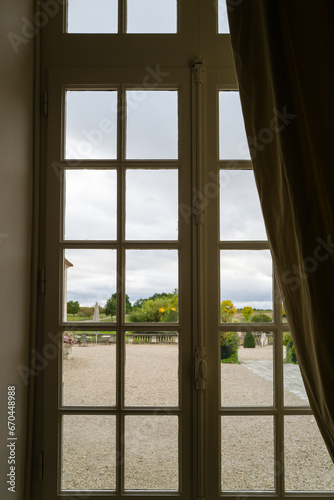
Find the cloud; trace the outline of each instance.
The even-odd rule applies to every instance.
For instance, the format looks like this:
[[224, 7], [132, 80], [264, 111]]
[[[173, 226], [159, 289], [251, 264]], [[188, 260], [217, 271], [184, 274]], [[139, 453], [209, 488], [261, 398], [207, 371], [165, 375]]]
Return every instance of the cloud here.
[[[142, 168], [127, 168], [125, 174], [126, 238], [140, 241], [151, 240], [178, 240], [178, 170], [173, 168], [147, 169], [144, 161]], [[66, 170], [66, 199], [65, 232], [66, 239], [81, 240], [115, 240], [117, 235], [117, 169], [92, 169], [77, 168]], [[127, 158], [144, 159], [163, 157], [178, 158], [177, 98], [177, 91], [151, 91], [146, 92], [128, 91], [129, 118], [127, 122]], [[221, 174], [220, 200], [221, 238], [225, 240], [265, 240], [266, 236], [254, 178], [252, 171], [224, 170]], [[272, 271], [269, 251], [223, 251], [221, 262], [221, 300], [230, 299], [238, 306], [271, 307], [272, 295]], [[68, 269], [68, 300], [78, 300], [81, 305], [94, 305], [97, 300], [101, 306], [116, 290], [116, 250], [66, 250], [66, 257], [75, 265]], [[127, 250], [126, 255], [126, 290], [132, 302], [162, 292], [171, 292], [178, 287], [178, 256], [176, 250]], [[94, 136], [101, 119], [108, 117], [116, 122], [115, 114], [116, 92], [112, 91], [69, 92], [68, 102], [72, 115], [67, 126], [68, 141], [80, 142]], [[236, 134], [236, 141], [230, 137], [230, 131], [226, 131], [226, 145], [229, 141], [233, 152], [244, 137], [244, 132], [240, 132], [240, 104], [237, 92], [223, 92], [220, 116], [229, 116], [230, 129]], [[116, 149], [112, 149], [108, 141], [116, 141], [116, 131], [103, 136], [103, 143], [98, 145], [93, 157], [103, 158], [116, 154]]]
[[269, 250], [222, 250], [221, 253], [220, 273], [221, 277], [221, 300], [231, 300], [238, 308], [248, 306], [272, 309], [272, 260]]
[[253, 170], [225, 170], [221, 171], [220, 194], [220, 236], [222, 240], [266, 240], [267, 238], [260, 205], [259, 198], [255, 182]]

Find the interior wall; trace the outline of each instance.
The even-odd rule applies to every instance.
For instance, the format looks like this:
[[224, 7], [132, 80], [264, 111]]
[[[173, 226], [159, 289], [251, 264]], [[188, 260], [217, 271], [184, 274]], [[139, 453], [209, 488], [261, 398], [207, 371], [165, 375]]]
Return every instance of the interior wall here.
[[[0, 499], [5, 500], [14, 497], [19, 500], [23, 499], [26, 437], [27, 405], [27, 384], [18, 368], [27, 367], [29, 350], [28, 343], [30, 316], [30, 278], [32, 211], [33, 147], [33, 75], [34, 35], [28, 21], [33, 20], [33, 0], [0, 0], [0, 32], [1, 36], [0, 51], [0, 333], [1, 337], [0, 352], [0, 397], [2, 411], [0, 413]], [[15, 457], [10, 452], [7, 419], [7, 386], [15, 386], [16, 402]], [[8, 488], [10, 466], [15, 467], [15, 496]], [[8, 457], [15, 459], [15, 464], [8, 464]]]

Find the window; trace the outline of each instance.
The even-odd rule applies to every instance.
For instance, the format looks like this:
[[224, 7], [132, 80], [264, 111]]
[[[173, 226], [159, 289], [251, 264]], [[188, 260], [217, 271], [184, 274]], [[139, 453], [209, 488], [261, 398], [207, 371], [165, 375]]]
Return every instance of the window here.
[[[63, 496], [124, 497], [234, 498], [242, 496], [290, 498], [294, 492], [307, 491], [310, 498], [334, 489], [333, 467], [321, 441], [304, 392], [297, 363], [283, 363], [294, 356], [274, 274], [245, 134], [228, 36], [221, 20], [222, 3], [207, 4], [188, 0], [96, 2], [69, 0], [60, 15], [51, 19], [42, 36], [43, 54], [42, 80], [48, 88], [49, 112], [43, 132], [46, 146], [46, 218], [44, 231], [47, 284], [45, 300], [45, 343], [57, 336], [60, 348], [58, 359], [50, 360], [45, 371], [44, 497], [50, 500]], [[302, 461], [301, 457], [312, 445], [312, 456]], [[316, 485], [309, 471], [318, 468]], [[243, 347], [243, 342], [255, 343], [256, 348]]]

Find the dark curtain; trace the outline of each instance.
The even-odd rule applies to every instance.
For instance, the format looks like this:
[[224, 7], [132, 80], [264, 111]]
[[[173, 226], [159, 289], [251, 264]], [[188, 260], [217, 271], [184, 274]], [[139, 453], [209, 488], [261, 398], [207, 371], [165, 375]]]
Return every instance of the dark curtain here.
[[227, 0], [231, 37], [243, 111], [257, 185], [275, 269], [281, 290], [302, 375], [311, 406], [331, 456], [334, 461], [334, 217], [334, 138], [333, 134], [334, 110], [334, 0], [320, 0], [316, 2], [309, 0]]

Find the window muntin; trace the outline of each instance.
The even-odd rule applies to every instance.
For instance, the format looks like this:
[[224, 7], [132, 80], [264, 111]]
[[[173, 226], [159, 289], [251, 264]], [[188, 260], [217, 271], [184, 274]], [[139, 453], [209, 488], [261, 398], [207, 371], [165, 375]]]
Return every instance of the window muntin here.
[[[263, 492], [275, 490], [283, 497], [288, 496], [290, 492], [319, 492], [333, 491], [334, 470], [312, 415], [298, 365], [291, 361], [291, 350], [287, 353], [285, 335], [289, 333], [289, 326], [284, 316], [277, 283], [273, 273], [271, 260], [253, 177], [250, 161], [244, 155], [246, 138], [242, 121], [240, 101], [237, 92], [218, 90], [219, 113], [219, 131], [218, 138], [220, 181], [219, 223], [220, 239], [218, 246], [221, 267], [220, 300], [232, 299], [237, 310], [235, 315], [220, 323], [217, 348], [221, 348], [222, 336], [234, 340], [233, 334], [239, 334], [240, 338], [250, 331], [258, 344], [255, 349], [239, 350], [241, 365], [222, 363], [219, 355], [220, 373], [220, 388], [217, 394], [221, 405], [219, 412], [222, 419], [221, 434], [221, 490], [224, 495], [234, 492]], [[260, 311], [253, 310], [253, 314], [267, 314], [271, 321], [262, 323], [252, 322], [250, 318], [242, 318], [242, 308], [247, 305], [258, 309], [260, 304]], [[251, 442], [251, 437], [242, 434], [249, 421], [260, 422], [262, 418], [272, 422], [270, 426], [263, 421], [254, 431], [261, 434], [257, 440], [260, 445]], [[312, 460], [310, 451], [305, 452], [311, 459], [304, 460], [304, 453], [310, 442], [314, 443], [316, 460]], [[239, 467], [245, 469], [254, 466], [254, 474], [234, 474]], [[246, 259], [247, 255], [260, 256], [258, 264], [248, 265], [252, 259]], [[319, 480], [314, 481], [314, 473], [309, 472], [315, 466], [319, 472]], [[246, 370], [243, 378], [236, 375], [238, 368]], [[267, 359], [250, 359], [256, 357], [261, 358], [259, 346], [262, 341], [261, 349]], [[274, 462], [279, 465], [280, 474], [276, 474], [272, 467]], [[228, 141], [229, 133], [234, 129], [235, 141]], [[228, 113], [235, 117], [229, 126]], [[301, 435], [309, 436], [303, 445]], [[265, 477], [261, 475], [261, 470], [266, 470]], [[296, 446], [289, 446], [290, 439]], [[249, 205], [248, 197], [253, 200]]]
[[118, 9], [118, 0], [96, 0], [92, 2], [89, 0], [67, 0], [66, 19], [66, 32], [70, 34], [118, 34], [119, 22], [123, 27], [123, 18], [125, 18], [124, 24], [126, 33], [133, 34], [173, 34], [177, 33], [178, 16], [177, 13], [177, 0], [126, 0], [121, 10]]
[[[65, 148], [71, 142], [71, 152], [80, 150], [80, 154], [62, 154], [67, 158], [60, 164], [60, 193], [61, 213], [59, 249], [62, 266], [62, 310], [59, 323], [63, 339], [72, 336], [77, 338], [72, 359], [66, 357], [67, 348], [63, 348], [59, 377], [60, 433], [59, 491], [81, 492], [87, 490], [99, 493], [103, 491], [179, 491], [183, 477], [180, 428], [185, 414], [181, 407], [183, 382], [180, 377], [183, 359], [182, 345], [185, 333], [181, 321], [182, 310], [179, 301], [180, 267], [183, 245], [179, 241], [178, 209], [181, 177], [179, 155], [179, 85], [166, 90], [142, 91], [127, 84], [111, 90], [102, 86], [64, 86], [63, 143]], [[97, 458], [88, 443], [83, 449], [88, 455], [73, 454], [73, 450], [80, 448], [80, 434], [88, 424], [94, 431], [99, 422], [111, 425], [106, 435], [114, 441], [104, 446], [98, 432], [97, 444], [106, 460], [95, 460], [103, 469], [100, 480], [91, 474], [81, 480], [74, 478], [73, 469], [80, 471]], [[151, 296], [163, 302], [157, 311], [159, 318], [132, 319], [128, 310], [129, 299], [133, 304], [142, 298], [145, 303]], [[127, 147], [133, 137], [142, 135], [143, 121], [146, 134], [142, 143], [145, 161], [139, 158], [126, 159]], [[66, 313], [68, 301], [77, 302], [91, 313], [85, 318]], [[138, 432], [138, 423], [146, 434], [144, 445], [149, 444], [161, 456], [153, 465], [151, 454], [144, 450]], [[171, 131], [158, 145], [154, 135], [158, 126]], [[113, 313], [105, 314], [103, 308], [110, 299]], [[102, 134], [100, 141], [101, 124], [108, 122], [110, 129]], [[168, 447], [173, 455], [164, 461], [163, 454]], [[151, 467], [152, 474], [142, 476], [143, 467]], [[69, 444], [72, 427], [78, 427], [73, 433], [74, 447]], [[151, 150], [162, 154], [154, 154], [154, 165], [148, 157]], [[158, 357], [162, 344], [169, 350]], [[134, 110], [138, 113], [139, 119], [130, 121]], [[143, 460], [134, 467], [133, 461], [137, 462], [138, 452]], [[136, 390], [138, 379], [142, 380], [140, 393]], [[138, 228], [138, 215], [145, 220]], [[166, 463], [170, 469], [168, 479], [165, 473]], [[152, 329], [152, 319], [159, 324]], [[113, 458], [122, 456], [121, 462]], [[65, 471], [65, 463], [71, 470]], [[141, 328], [137, 323], [146, 323]]]
[[[274, 329], [275, 329], [275, 333], [277, 334], [277, 338], [276, 342], [278, 343], [278, 349], [277, 349], [276, 350], [276, 354], [279, 360], [279, 363], [275, 363], [277, 364], [275, 365], [282, 365], [281, 360], [282, 362], [282, 354], [277, 354], [279, 349], [280, 351], [282, 348], [282, 344], [281, 339], [280, 337], [282, 332], [279, 323], [279, 319], [280, 313], [278, 316], [276, 313], [275, 321], [273, 325], [269, 325]], [[282, 434], [279, 434], [279, 419], [277, 419], [275, 414], [274, 418], [274, 422], [275, 436], [279, 435], [278, 436], [277, 442], [279, 451], [283, 450], [279, 447], [283, 437]], [[234, 408], [229, 408], [225, 413], [225, 409], [220, 410], [220, 414], [224, 414], [222, 415], [228, 414], [228, 411], [232, 412], [236, 412], [240, 416], [240, 413], [247, 415], [248, 409], [244, 407], [244, 408], [240, 409], [242, 410], [238, 413], [239, 410]], [[281, 382], [277, 382], [276, 371], [275, 372], [275, 379], [276, 383], [275, 390], [277, 394], [278, 391], [280, 398], [282, 395], [282, 389], [279, 384]], [[225, 249], [229, 246], [231, 247], [231, 242], [226, 240], [225, 241], [223, 237], [219, 248], [220, 249]], [[87, 55], [87, 62], [85, 59], [85, 67], [90, 64], [90, 66], [94, 67], [95, 69], [95, 60], [94, 60]], [[275, 397], [275, 409], [278, 406], [281, 410], [282, 406], [282, 401], [276, 394]], [[279, 495], [282, 494], [283, 489], [281, 488], [280, 490], [279, 484], [282, 484], [280, 477], [277, 479], [278, 487], [278, 491]], [[220, 331], [223, 331], [225, 327], [228, 329], [232, 329], [230, 324], [225, 325], [221, 323], [220, 327]], [[115, 82], [117, 79], [114, 78], [114, 75], [112, 75], [112, 78], [108, 77], [105, 81], [110, 82], [110, 81]], [[226, 82], [224, 79], [224, 88], [228, 88], [227, 87], [231, 80], [230, 81], [227, 77]], [[224, 168], [224, 159], [220, 159], [222, 160], [219, 163], [219, 168]], [[271, 412], [277, 411], [266, 407], [264, 411]], [[82, 37], [66, 37], [68, 38], [72, 41], [75, 39], [79, 39]], [[120, 419], [116, 421], [119, 423], [120, 427], [121, 427], [123, 421], [121, 417]], [[131, 329], [134, 330], [138, 331], [136, 326], [131, 325]], [[165, 60], [162, 55], [161, 59], [162, 63], [161, 63], [163, 67], [163, 65]], [[218, 346], [216, 335], [213, 342]], [[244, 326], [238, 326], [239, 329], [243, 331], [244, 330]], [[178, 325], [175, 325], [175, 330], [180, 331]], [[183, 432], [186, 432], [187, 429], [186, 426], [183, 426]], [[221, 37], [219, 38], [224, 41], [228, 38], [226, 37]], [[299, 408], [295, 408], [292, 410], [299, 412], [300, 410]], [[254, 240], [250, 246], [251, 247], [256, 243], [258, 244], [259, 242], [254, 242]], [[118, 168], [118, 174], [122, 173], [121, 172], [121, 168], [116, 167]], [[109, 333], [113, 333], [112, 329], [111, 331], [111, 326], [109, 326]], [[118, 175], [118, 183], [121, 183], [120, 179], [120, 175]], [[91, 329], [91, 325], [87, 325], [86, 329]], [[257, 410], [253, 407], [252, 411], [254, 411], [257, 415]], [[241, 243], [240, 241], [236, 243], [236, 247], [237, 247]], [[276, 458], [280, 459], [281, 456], [276, 454]], [[141, 81], [141, 78], [137, 78], [137, 83]], [[117, 491], [121, 491], [121, 485], [118, 485], [119, 490]], [[303, 412], [306, 412], [310, 410], [304, 409], [303, 408]], [[278, 462], [278, 467], [281, 467], [281, 464], [282, 463]], [[96, 39], [98, 39], [102, 40], [102, 37], [96, 37]], [[215, 150], [216, 155], [215, 162], [218, 156], [218, 155]], [[118, 136], [118, 145], [120, 142], [119, 137], [119, 133]], [[117, 332], [119, 332], [119, 327], [117, 324]], [[136, 41], [137, 41], [141, 38], [137, 36]], [[80, 80], [80, 77], [79, 79], [75, 79], [75, 83], [76, 82]], [[54, 67], [59, 67], [59, 64], [57, 65], [52, 66]], [[218, 313], [217, 315], [217, 319], [214, 320], [218, 322]], [[52, 160], [54, 159], [55, 155], [52, 155]], [[219, 266], [216, 268], [218, 269], [218, 273], [216, 274], [219, 274]], [[109, 52], [107, 57], [111, 57]], [[220, 81], [218, 77], [215, 81]], [[120, 228], [118, 224], [118, 231], [120, 231]], [[218, 285], [214, 287], [218, 290]], [[120, 266], [118, 266], [118, 271], [120, 270]], [[217, 439], [215, 442], [215, 447], [217, 443]], [[142, 243], [140, 240], [140, 245], [142, 245]], [[224, 247], [225, 242], [226, 243], [226, 247]], [[210, 289], [211, 284], [210, 282], [209, 287]], [[276, 306], [274, 303], [274, 310]], [[145, 330], [147, 326], [145, 323]], [[218, 446], [220, 446], [220, 442], [219, 441]], [[215, 462], [214, 467], [216, 467], [216, 463]], [[214, 482], [218, 484], [217, 480]], [[216, 260], [214, 259], [213, 258], [212, 262]], [[118, 452], [121, 447], [116, 451]], [[66, 330], [68, 329], [66, 324]], [[277, 370], [277, 366], [275, 368], [275, 370]], [[221, 54], [224, 56], [223, 52]], [[141, 324], [140, 327], [143, 328]], [[213, 330], [215, 329], [211, 330], [209, 331], [215, 331]], [[120, 345], [122, 345], [120, 340]], [[215, 356], [216, 354], [216, 349], [215, 351]], [[210, 449], [210, 454], [211, 452], [211, 447]], [[214, 92], [211, 94], [214, 95]], [[120, 156], [117, 158], [120, 159]], [[219, 224], [216, 226], [219, 227]], [[234, 250], [237, 248], [231, 248], [234, 249]], [[121, 338], [121, 335], [118, 337]], [[81, 77], [82, 79], [82, 75], [81, 73]], [[217, 309], [219, 309], [218, 307], [217, 305]], [[281, 472], [281, 468], [279, 469]], [[134, 36], [133, 39], [135, 40]], [[209, 79], [208, 77], [207, 82]], [[90, 81], [92, 80], [87, 79]], [[120, 315], [117, 316], [121, 317]], [[179, 157], [182, 158], [182, 156]], [[81, 160], [81, 158], [78, 159]], [[121, 203], [120, 206], [122, 206]], [[263, 246], [265, 246], [264, 243]], [[263, 249], [262, 246], [261, 249]], [[283, 474], [280, 475], [283, 476]], [[228, 494], [225, 495], [228, 496]], [[208, 136], [210, 135], [209, 133]], [[124, 195], [123, 198], [124, 200]], [[119, 219], [119, 214], [118, 217]], [[60, 260], [62, 259], [57, 259]], [[124, 302], [123, 300], [122, 303]], [[173, 327], [174, 329], [174, 324]], [[163, 331], [162, 329], [161, 332]], [[279, 370], [278, 373], [279, 375]], [[215, 426], [216, 428], [216, 423]], [[47, 460], [46, 463], [47, 465]]]

